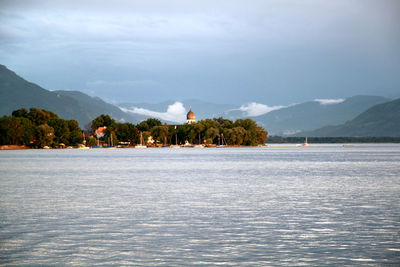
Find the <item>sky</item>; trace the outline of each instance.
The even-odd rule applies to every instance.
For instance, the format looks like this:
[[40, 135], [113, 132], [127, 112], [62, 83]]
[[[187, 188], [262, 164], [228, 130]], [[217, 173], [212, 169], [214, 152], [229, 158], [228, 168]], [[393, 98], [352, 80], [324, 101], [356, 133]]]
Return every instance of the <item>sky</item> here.
[[187, 99], [198, 99], [210, 102], [241, 105], [245, 108], [264, 104], [266, 109], [317, 99], [337, 101], [355, 95], [377, 95], [400, 98], [400, 0], [274, 0], [222, 1], [148, 0], [144, 1], [126, 0], [107, 1], [101, 0], [0, 0], [0, 62], [24, 78], [49, 90], [77, 90], [113, 103], [129, 102], [136, 103], [144, 102], [155, 103], [167, 100], [180, 101]]

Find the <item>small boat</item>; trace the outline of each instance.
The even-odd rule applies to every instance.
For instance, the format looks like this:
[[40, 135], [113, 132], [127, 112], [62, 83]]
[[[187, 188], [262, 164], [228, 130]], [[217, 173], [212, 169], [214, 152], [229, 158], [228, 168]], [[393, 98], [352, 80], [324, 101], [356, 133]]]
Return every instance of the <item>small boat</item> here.
[[135, 148], [147, 148], [147, 146], [143, 145], [143, 136], [141, 131], [140, 134], [140, 145], [136, 145]]
[[206, 146], [203, 144], [201, 144], [201, 136], [199, 132], [199, 140], [198, 141], [199, 143], [195, 145], [192, 146], [195, 148], [203, 148]]
[[203, 148], [206, 146], [202, 144], [197, 144], [192, 146], [195, 148]]
[[307, 139], [309, 138], [305, 137], [305, 143], [300, 146], [306, 147], [307, 146], [311, 146], [308, 144], [308, 140]]
[[183, 146], [183, 147], [187, 147], [191, 148], [195, 147], [190, 143], [189, 144], [188, 140], [186, 140], [184, 145]]

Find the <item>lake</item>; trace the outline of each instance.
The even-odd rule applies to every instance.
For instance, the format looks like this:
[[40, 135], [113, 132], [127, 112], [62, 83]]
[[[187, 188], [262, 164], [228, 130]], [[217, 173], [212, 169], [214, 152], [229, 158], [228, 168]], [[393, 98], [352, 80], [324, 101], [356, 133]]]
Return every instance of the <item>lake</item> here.
[[34, 150], [0, 151], [0, 265], [144, 265], [148, 266], [195, 265], [261, 266], [280, 265], [312, 265], [316, 266], [337, 265], [400, 265], [400, 144], [360, 144], [350, 147], [335, 144], [314, 147], [197, 148], [54, 150]]

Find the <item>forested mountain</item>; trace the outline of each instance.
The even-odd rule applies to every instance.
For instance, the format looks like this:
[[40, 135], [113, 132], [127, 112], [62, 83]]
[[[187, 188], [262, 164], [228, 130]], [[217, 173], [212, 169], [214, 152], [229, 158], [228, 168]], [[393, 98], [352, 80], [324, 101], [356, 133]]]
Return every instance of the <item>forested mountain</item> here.
[[109, 114], [120, 121], [138, 122], [142, 117], [124, 113], [117, 107], [107, 103], [98, 98], [94, 98], [80, 92], [56, 91], [49, 91], [35, 84], [25, 80], [12, 71], [8, 69], [3, 65], [0, 65], [0, 115], [9, 115], [13, 111], [22, 108], [28, 109], [32, 107], [48, 110], [58, 114], [61, 118], [68, 119], [76, 119], [82, 128], [93, 119], [101, 114]]
[[381, 104], [376, 105], [372, 107], [358, 116], [356, 118], [341, 125], [335, 126], [329, 126], [313, 131], [301, 133], [301, 135], [327, 137], [339, 137], [358, 136], [363, 137], [367, 136], [382, 137], [400, 137], [400, 98], [395, 100]]
[[320, 128], [329, 125], [338, 125], [352, 119], [372, 106], [389, 101], [389, 99], [378, 96], [356, 96], [345, 99], [343, 102], [330, 104], [326, 104], [316, 101], [311, 101], [300, 104], [294, 105], [267, 113], [268, 114], [252, 117], [272, 134], [282, 134], [293, 135], [302, 131], [308, 131]]
[[[70, 97], [75, 99], [80, 104], [85, 106], [88, 117], [94, 118], [101, 114], [105, 114], [109, 115], [114, 118], [118, 121], [124, 121], [128, 122], [137, 123], [149, 117], [136, 114], [129, 114], [123, 111], [118, 107], [112, 104], [108, 103], [104, 101], [98, 97], [92, 97], [83, 93], [79, 91], [71, 91], [60, 90], [56, 91], [53, 91], [61, 95]], [[92, 114], [96, 114], [95, 116]]]

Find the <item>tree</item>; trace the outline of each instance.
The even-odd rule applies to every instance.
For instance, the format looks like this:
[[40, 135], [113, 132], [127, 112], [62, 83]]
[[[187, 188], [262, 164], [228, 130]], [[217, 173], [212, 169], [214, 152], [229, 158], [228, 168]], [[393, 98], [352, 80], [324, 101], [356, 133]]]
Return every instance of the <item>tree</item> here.
[[10, 137], [10, 132], [9, 123], [11, 118], [8, 116], [4, 116], [0, 118], [0, 145], [4, 145], [11, 144]]
[[60, 143], [69, 144], [70, 132], [68, 125], [68, 123], [66, 120], [59, 118], [51, 118], [48, 125], [54, 129], [54, 140], [56, 143]]
[[89, 147], [97, 146], [98, 144], [97, 139], [95, 137], [91, 136], [88, 141], [87, 144], [88, 148]]
[[13, 117], [21, 117], [28, 118], [28, 113], [26, 109], [25, 108], [21, 108], [21, 109], [13, 111], [12, 114]]
[[141, 122], [137, 125], [138, 130], [143, 132], [146, 131], [151, 131], [152, 128], [156, 126], [161, 126], [162, 124], [160, 120], [154, 118], [150, 118], [146, 120]]
[[146, 120], [147, 125], [149, 126], [149, 130], [150, 130], [154, 127], [157, 126], [161, 126], [162, 124], [160, 120], [158, 119], [152, 118], [150, 118]]
[[161, 143], [164, 143], [168, 136], [168, 126], [166, 125], [162, 126], [154, 126], [151, 130], [151, 134], [154, 140], [155, 140]]
[[150, 129], [150, 128], [146, 121], [143, 121], [138, 124], [137, 125], [137, 129], [142, 132], [147, 131], [151, 130]]
[[108, 115], [105, 115], [103, 114], [92, 120], [91, 127], [92, 131], [94, 131], [100, 127], [106, 126], [107, 128], [110, 127], [115, 127], [116, 123], [117, 122]]
[[232, 129], [233, 133], [232, 140], [233, 140], [233, 144], [240, 145], [241, 145], [245, 144], [247, 132], [244, 128], [239, 126]]
[[218, 128], [210, 127], [212, 128], [208, 128], [205, 132], [205, 137], [207, 144], [211, 144], [214, 143], [215, 138], [218, 136], [219, 136], [219, 132]]
[[30, 122], [27, 118], [21, 117], [12, 117], [9, 125], [10, 133], [9, 131], [11, 144], [19, 145], [28, 144], [32, 141], [34, 136], [35, 130], [35, 128], [31, 121]]
[[268, 131], [263, 128], [259, 126], [258, 128], [257, 126], [257, 144], [265, 144], [265, 143], [267, 139]]
[[46, 124], [42, 124], [35, 128], [36, 129], [35, 136], [35, 145], [42, 148], [45, 146], [49, 146], [52, 144], [54, 136], [54, 129], [48, 125]]
[[133, 123], [117, 123], [116, 130], [116, 136], [118, 140], [125, 142], [131, 142], [136, 140], [138, 136], [138, 130]]
[[68, 140], [68, 143], [71, 145], [81, 144], [83, 141], [82, 131], [79, 126], [78, 122], [75, 120], [69, 120], [67, 121], [68, 127], [68, 129], [70, 133]]
[[15, 117], [3, 116], [0, 120], [0, 144], [3, 145], [11, 144], [14, 145], [29, 145], [32, 140], [33, 142], [35, 131], [35, 127], [29, 119], [22, 117]]
[[27, 116], [32, 122], [33, 123], [36, 125], [48, 124], [49, 120], [52, 118], [58, 118], [58, 115], [50, 111], [34, 108], [30, 108], [30, 111]]

